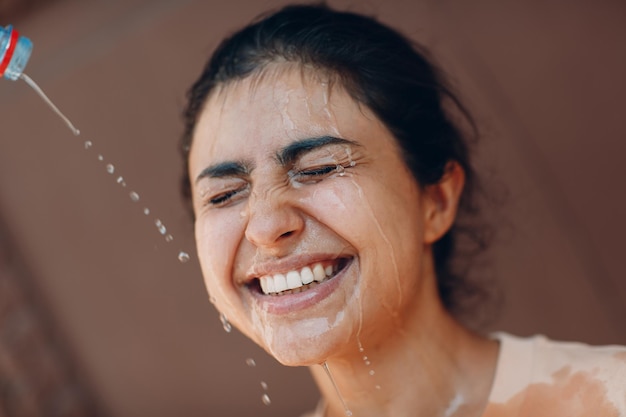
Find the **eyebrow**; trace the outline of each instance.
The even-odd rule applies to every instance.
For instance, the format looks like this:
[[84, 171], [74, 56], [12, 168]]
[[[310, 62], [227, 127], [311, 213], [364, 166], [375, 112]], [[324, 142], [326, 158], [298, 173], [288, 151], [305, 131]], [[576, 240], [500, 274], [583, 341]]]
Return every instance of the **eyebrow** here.
[[196, 178], [195, 182], [197, 183], [201, 180], [205, 178], [239, 177], [248, 175], [251, 171], [250, 164], [244, 161], [228, 161], [206, 167]]
[[[324, 136], [308, 138], [296, 141], [286, 146], [276, 153], [275, 157], [279, 164], [284, 167], [291, 165], [304, 153], [330, 145], [343, 144], [361, 146], [360, 144], [351, 140], [325, 135]], [[205, 167], [195, 179], [196, 183], [205, 178], [243, 177], [249, 175], [252, 170], [252, 164], [246, 161], [226, 161]]]
[[293, 164], [303, 153], [329, 145], [342, 144], [362, 146], [356, 142], [346, 139], [330, 136], [321, 136], [319, 137], [307, 138], [292, 143], [281, 149], [276, 155], [277, 161], [283, 166], [288, 166]]

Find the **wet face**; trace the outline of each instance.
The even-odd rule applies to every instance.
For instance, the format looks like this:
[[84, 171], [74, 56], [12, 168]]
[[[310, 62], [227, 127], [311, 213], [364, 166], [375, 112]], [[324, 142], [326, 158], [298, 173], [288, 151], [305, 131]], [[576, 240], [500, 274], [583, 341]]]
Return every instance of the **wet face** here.
[[358, 352], [359, 344], [370, 346], [381, 343], [395, 327], [420, 308], [427, 230], [425, 215], [430, 203], [405, 166], [392, 136], [368, 109], [359, 105], [338, 85], [329, 86], [320, 76], [281, 64], [266, 69], [262, 76], [252, 76], [225, 86], [210, 97], [197, 124], [189, 161], [189, 167], [196, 220], [195, 229], [198, 254], [207, 288], [215, 305], [234, 325], [284, 364], [305, 365], [319, 363], [330, 357]]

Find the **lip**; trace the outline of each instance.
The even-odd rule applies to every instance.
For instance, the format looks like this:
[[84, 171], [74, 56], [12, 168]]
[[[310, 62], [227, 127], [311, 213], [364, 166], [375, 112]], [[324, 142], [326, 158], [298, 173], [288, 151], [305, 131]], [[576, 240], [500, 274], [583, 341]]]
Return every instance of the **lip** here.
[[[320, 283], [305, 291], [296, 293], [280, 295], [281, 296], [263, 294], [262, 292], [252, 289], [250, 283], [253, 278], [250, 278], [246, 287], [248, 293], [260, 308], [269, 313], [281, 315], [305, 309], [317, 304], [332, 294], [341, 283], [354, 261], [354, 257], [349, 257], [343, 268], [339, 272], [331, 278]], [[280, 266], [294, 269], [308, 265], [312, 263], [328, 261], [330, 257], [318, 258], [306, 257], [311, 263], [297, 263], [290, 261]], [[270, 269], [264, 269], [258, 268], [254, 270], [269, 274]], [[274, 263], [274, 267], [271, 269], [272, 273], [279, 273], [273, 271], [279, 271]], [[286, 270], [280, 269], [281, 273]]]

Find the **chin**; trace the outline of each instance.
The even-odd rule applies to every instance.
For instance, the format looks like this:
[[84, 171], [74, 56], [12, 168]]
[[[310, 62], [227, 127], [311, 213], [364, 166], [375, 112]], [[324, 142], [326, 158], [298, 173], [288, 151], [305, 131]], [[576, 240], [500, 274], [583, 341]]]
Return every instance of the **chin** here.
[[295, 350], [287, 349], [279, 349], [276, 348], [272, 349], [267, 349], [267, 352], [277, 360], [281, 364], [285, 366], [296, 367], [319, 365], [328, 359], [330, 352], [318, 349]]
[[[300, 320], [296, 325], [274, 327], [271, 332], [264, 337], [261, 346], [280, 363], [286, 366], [310, 366], [320, 364], [332, 357], [339, 356], [350, 347], [356, 350], [357, 342], [349, 335], [353, 333], [340, 326], [334, 327], [328, 327], [326, 318], [310, 318], [312, 319]], [[320, 331], [323, 327], [325, 331]]]

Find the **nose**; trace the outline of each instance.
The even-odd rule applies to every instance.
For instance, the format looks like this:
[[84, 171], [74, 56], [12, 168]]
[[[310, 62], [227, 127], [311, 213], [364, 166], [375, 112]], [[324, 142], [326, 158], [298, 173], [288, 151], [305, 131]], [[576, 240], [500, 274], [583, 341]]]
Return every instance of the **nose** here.
[[253, 192], [248, 200], [247, 213], [248, 217], [248, 221], [245, 232], [246, 239], [258, 248], [276, 249], [280, 249], [300, 235], [304, 228], [305, 222], [302, 214], [289, 198], [280, 191], [276, 190], [272, 192], [260, 193]]

